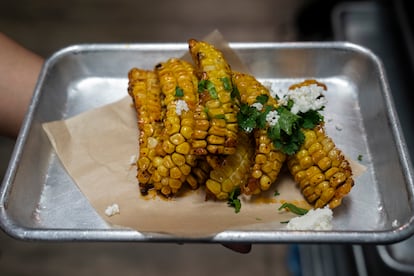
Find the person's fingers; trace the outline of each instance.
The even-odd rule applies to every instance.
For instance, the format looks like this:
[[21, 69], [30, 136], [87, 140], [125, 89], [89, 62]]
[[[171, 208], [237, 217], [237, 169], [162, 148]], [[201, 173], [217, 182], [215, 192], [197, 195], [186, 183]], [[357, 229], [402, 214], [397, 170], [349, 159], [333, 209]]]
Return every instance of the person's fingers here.
[[237, 243], [223, 243], [222, 245], [227, 248], [237, 252], [239, 253], [246, 254], [250, 252], [252, 247], [252, 245], [251, 244]]

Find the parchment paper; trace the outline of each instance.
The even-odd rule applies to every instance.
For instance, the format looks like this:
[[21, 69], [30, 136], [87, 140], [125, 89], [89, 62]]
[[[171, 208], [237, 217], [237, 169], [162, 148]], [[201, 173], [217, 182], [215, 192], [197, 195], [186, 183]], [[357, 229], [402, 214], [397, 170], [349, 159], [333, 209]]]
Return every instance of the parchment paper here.
[[[202, 237], [211, 236], [226, 230], [276, 230], [286, 227], [281, 223], [297, 215], [283, 211], [277, 211], [280, 204], [286, 201], [294, 203], [302, 207], [310, 207], [304, 200], [293, 180], [286, 171], [282, 171], [277, 183], [267, 193], [251, 200], [242, 198], [242, 209], [238, 214], [223, 201], [205, 201], [205, 194], [202, 188], [196, 191], [186, 193], [182, 196], [168, 200], [155, 196], [144, 197], [140, 195], [136, 174], [136, 166], [132, 163], [138, 153], [138, 134], [135, 110], [132, 105], [132, 101], [125, 90], [125, 98], [111, 104], [85, 112], [66, 120], [45, 123], [43, 127], [66, 170], [97, 212], [111, 225], [131, 228], [141, 232], [151, 232], [166, 233], [180, 237]], [[222, 49], [234, 70], [246, 71], [247, 69], [238, 59], [236, 54], [232, 52], [217, 30], [204, 39]], [[120, 214], [109, 217], [104, 213], [106, 208], [115, 203], [120, 207]], [[274, 196], [275, 189], [279, 192], [280, 196]]]

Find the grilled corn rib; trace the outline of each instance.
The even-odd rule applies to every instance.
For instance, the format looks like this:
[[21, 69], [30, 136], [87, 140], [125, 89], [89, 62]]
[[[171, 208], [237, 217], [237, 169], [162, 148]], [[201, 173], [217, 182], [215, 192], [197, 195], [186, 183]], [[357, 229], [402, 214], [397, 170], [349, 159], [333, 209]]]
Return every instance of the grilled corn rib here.
[[[298, 183], [302, 193], [308, 202], [314, 205], [314, 208], [320, 208], [327, 205], [332, 209], [337, 207], [341, 204], [343, 197], [347, 195], [353, 187], [354, 183], [352, 176], [352, 170], [349, 162], [345, 157], [341, 150], [337, 148], [332, 139], [326, 134], [323, 121], [312, 129], [302, 129], [305, 138], [303, 143], [298, 151], [293, 155], [288, 157], [287, 165], [290, 172], [294, 177], [294, 180]], [[293, 90], [300, 87], [314, 84], [322, 87], [326, 90], [326, 85], [315, 80], [307, 80], [293, 85], [288, 90]]]
[[161, 141], [162, 149], [166, 154], [162, 157], [156, 158], [156, 169], [153, 173], [154, 188], [166, 196], [174, 195], [182, 186], [182, 184], [187, 182], [192, 188], [197, 188], [198, 183], [193, 177], [189, 177], [191, 170], [196, 164], [196, 155], [191, 154], [191, 139], [194, 127], [194, 116], [193, 112], [198, 101], [197, 86], [197, 79], [195, 75], [193, 66], [187, 62], [179, 59], [172, 58], [155, 66], [155, 70], [158, 76], [166, 108], [166, 113], [163, 122], [164, 129], [161, 134]]
[[[286, 159], [286, 155], [276, 148], [267, 133], [268, 125], [266, 125], [264, 129], [256, 128], [253, 131], [255, 142], [255, 156], [248, 181], [242, 188], [242, 193], [247, 194], [256, 194], [268, 190], [271, 185], [276, 181], [282, 166]], [[241, 103], [251, 106], [257, 102], [257, 97], [261, 96], [265, 96], [267, 99], [263, 106], [270, 106], [276, 108], [278, 104], [276, 100], [270, 94], [267, 88], [260, 83], [257, 79], [250, 75], [241, 73], [234, 72], [233, 77], [233, 82], [239, 93]], [[265, 112], [263, 108], [261, 112]]]
[[251, 161], [254, 152], [251, 144], [251, 140], [246, 133], [240, 133], [238, 142], [235, 153], [226, 157], [225, 161], [222, 166], [212, 169], [206, 182], [206, 189], [208, 194], [211, 195], [220, 200], [228, 199], [229, 195], [234, 189], [242, 186], [246, 183], [250, 169]]
[[142, 70], [135, 67], [129, 71], [128, 76], [129, 81], [128, 86], [128, 94], [132, 97], [136, 112], [138, 121], [139, 137], [139, 156], [137, 160], [137, 176], [141, 193], [146, 194], [153, 186], [152, 176], [155, 169], [155, 165], [154, 160], [165, 154], [159, 149], [160, 137], [162, 126], [161, 120], [165, 112], [162, 107], [162, 100], [160, 87], [158, 79], [156, 75], [153, 71]]
[[238, 126], [237, 121], [237, 114], [238, 110], [232, 95], [231, 70], [222, 53], [213, 46], [205, 42], [191, 39], [188, 42], [191, 55], [196, 67], [199, 80], [200, 104], [195, 113], [195, 129], [193, 137], [193, 144], [194, 152], [199, 155], [214, 154], [233, 154], [236, 150]]

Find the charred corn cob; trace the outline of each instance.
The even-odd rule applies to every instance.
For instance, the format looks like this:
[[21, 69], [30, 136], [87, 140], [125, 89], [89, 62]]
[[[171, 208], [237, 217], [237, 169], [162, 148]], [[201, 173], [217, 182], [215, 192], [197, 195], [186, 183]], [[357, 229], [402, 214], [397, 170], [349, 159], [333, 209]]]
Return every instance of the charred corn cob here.
[[198, 86], [199, 90], [200, 104], [197, 109], [195, 115], [195, 129], [193, 137], [193, 144], [194, 152], [199, 155], [214, 154], [233, 154], [236, 150], [238, 126], [237, 123], [237, 114], [238, 110], [232, 95], [231, 70], [222, 53], [213, 46], [207, 43], [190, 39], [189, 42], [189, 49], [193, 60], [196, 66], [198, 76], [200, 81]]
[[154, 188], [166, 196], [175, 195], [186, 181], [192, 188], [197, 188], [198, 183], [189, 178], [192, 168], [197, 164], [196, 155], [191, 154], [191, 139], [194, 127], [194, 109], [198, 101], [197, 86], [197, 79], [192, 65], [182, 60], [173, 58], [155, 66], [155, 70], [158, 76], [166, 108], [166, 113], [162, 123], [164, 128], [161, 134], [161, 146], [166, 155], [156, 159], [155, 170], [152, 177]]
[[[268, 129], [268, 125], [266, 125], [261, 128], [255, 128], [253, 131], [255, 142], [255, 157], [252, 164], [249, 178], [246, 184], [241, 187], [242, 193], [247, 194], [256, 194], [268, 190], [271, 185], [276, 181], [282, 166], [286, 158], [286, 155], [276, 148], [267, 133]], [[241, 104], [246, 104], [250, 106], [256, 104], [260, 104], [259, 106], [260, 112], [265, 112], [265, 105], [275, 109], [278, 105], [276, 100], [270, 94], [267, 88], [264, 86], [251, 75], [234, 72], [233, 77], [233, 82], [239, 92]], [[261, 103], [258, 102], [258, 97], [263, 97]]]
[[304, 143], [296, 154], [288, 157], [288, 166], [290, 173], [294, 176], [294, 180], [298, 183], [301, 191], [304, 196], [309, 203], [313, 204], [315, 208], [320, 208], [327, 205], [332, 209], [340, 205], [343, 197], [349, 193], [354, 184], [351, 167], [341, 151], [335, 145], [333, 141], [325, 132], [323, 123], [312, 129], [307, 129], [303, 130], [305, 137]]
[[[296, 182], [298, 183], [302, 193], [308, 202], [314, 205], [315, 208], [320, 208], [327, 205], [332, 209], [340, 205], [343, 197], [349, 193], [354, 184], [352, 176], [352, 170], [349, 163], [343, 154], [336, 146], [331, 138], [325, 132], [323, 119], [312, 129], [302, 129], [304, 136], [304, 140], [297, 152], [288, 158], [288, 167]], [[305, 86], [317, 86], [322, 87], [324, 91], [327, 89], [326, 85], [315, 80], [310, 79], [293, 85], [288, 89], [293, 91]]]
[[226, 157], [225, 161], [222, 166], [212, 169], [206, 182], [206, 187], [207, 193], [220, 200], [224, 200], [228, 198], [230, 193], [236, 188], [243, 186], [247, 180], [250, 168], [252, 156], [254, 152], [251, 144], [251, 140], [248, 135], [244, 133], [240, 133], [238, 142], [235, 153]]
[[161, 92], [159, 83], [155, 73], [150, 71], [133, 68], [128, 73], [129, 82], [128, 87], [128, 94], [132, 97], [136, 112], [138, 121], [139, 137], [139, 156], [137, 160], [137, 176], [141, 193], [146, 194], [149, 189], [153, 188], [153, 184], [152, 178], [155, 167], [154, 161], [163, 154], [162, 150], [159, 148], [161, 131], [163, 127], [161, 121], [164, 112], [161, 102]]

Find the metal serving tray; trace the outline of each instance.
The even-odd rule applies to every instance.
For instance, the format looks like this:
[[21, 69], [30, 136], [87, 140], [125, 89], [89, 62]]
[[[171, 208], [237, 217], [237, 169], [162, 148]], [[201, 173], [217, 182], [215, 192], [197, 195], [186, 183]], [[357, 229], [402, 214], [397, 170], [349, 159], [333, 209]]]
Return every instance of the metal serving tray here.
[[96, 213], [62, 166], [41, 126], [45, 122], [65, 119], [80, 113], [115, 101], [125, 96], [127, 85], [127, 73], [132, 67], [151, 68], [158, 62], [171, 57], [181, 57], [187, 50], [187, 44], [76, 45], [63, 49], [52, 56], [45, 63], [1, 189], [0, 198], [0, 226], [9, 234], [20, 239], [51, 240], [68, 240], [204, 242], [255, 242], [262, 243], [295, 242], [388, 243], [402, 240], [414, 233], [413, 218], [414, 209], [413, 194], [413, 170], [401, 132], [391, 96], [381, 63], [369, 50], [353, 44], [335, 43], [229, 43], [257, 78], [283, 86], [309, 78], [315, 78], [326, 83], [331, 91], [327, 94], [328, 104], [324, 115], [328, 118], [327, 130], [338, 146], [352, 159], [362, 156], [362, 163], [368, 170], [356, 179], [356, 185], [340, 207], [335, 210], [333, 231], [290, 231], [283, 229], [272, 231], [226, 231], [213, 236], [199, 238], [177, 237], [159, 233], [142, 233], [132, 230], [109, 227]]

